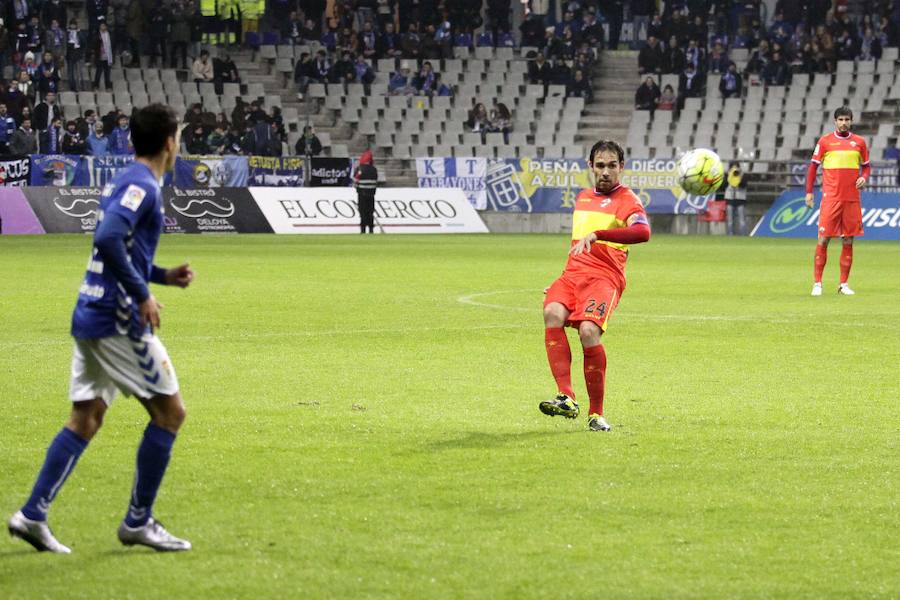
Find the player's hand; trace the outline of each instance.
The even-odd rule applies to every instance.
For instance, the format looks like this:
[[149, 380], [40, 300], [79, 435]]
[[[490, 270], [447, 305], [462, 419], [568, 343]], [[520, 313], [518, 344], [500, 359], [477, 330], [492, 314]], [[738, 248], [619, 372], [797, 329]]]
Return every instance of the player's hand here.
[[864, 186], [866, 182], [865, 178], [861, 177], [860, 177], [856, 180], [855, 185], [856, 189], [862, 189]]
[[139, 305], [140, 322], [142, 326], [150, 326], [152, 332], [160, 327], [160, 311], [163, 307], [155, 298], [152, 294]]
[[171, 285], [183, 288], [188, 287], [194, 278], [195, 274], [188, 263], [167, 270], [165, 275], [166, 285]]
[[813, 206], [813, 194], [811, 193], [807, 193], [805, 197], [805, 203], [807, 207], [812, 208]]
[[591, 244], [597, 240], [596, 234], [592, 232], [592, 233], [578, 241], [570, 250], [569, 255], [576, 256], [589, 251]]

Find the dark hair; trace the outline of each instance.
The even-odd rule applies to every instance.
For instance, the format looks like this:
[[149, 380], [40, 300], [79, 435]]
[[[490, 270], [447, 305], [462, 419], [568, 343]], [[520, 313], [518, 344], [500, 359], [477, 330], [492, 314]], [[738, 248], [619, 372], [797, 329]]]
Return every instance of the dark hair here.
[[850, 108], [846, 106], [841, 106], [834, 111], [834, 117], [835, 121], [838, 117], [845, 116], [850, 117], [851, 121], [853, 117], [852, 112]]
[[595, 143], [591, 149], [589, 157], [589, 162], [593, 164], [595, 155], [599, 152], [607, 151], [616, 153], [619, 163], [624, 163], [624, 150], [615, 140], [601, 140]]
[[178, 120], [174, 112], [170, 107], [157, 103], [135, 110], [131, 117], [131, 140], [137, 156], [151, 157], [160, 153], [164, 148], [167, 140], [175, 137], [178, 129]]

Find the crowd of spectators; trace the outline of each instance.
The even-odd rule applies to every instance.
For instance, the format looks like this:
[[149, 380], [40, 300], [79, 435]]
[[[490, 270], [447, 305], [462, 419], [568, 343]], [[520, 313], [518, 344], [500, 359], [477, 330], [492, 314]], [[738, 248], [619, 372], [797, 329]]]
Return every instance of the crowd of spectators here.
[[270, 106], [267, 112], [261, 99], [254, 100], [248, 103], [238, 97], [236, 106], [229, 115], [224, 112], [214, 113], [207, 111], [198, 103], [191, 106], [184, 117], [185, 126], [182, 138], [183, 149], [186, 154], [217, 154], [271, 156], [282, 156], [283, 143], [287, 141], [286, 129], [280, 106]]
[[[116, 109], [98, 120], [91, 109], [83, 115], [64, 115], [56, 100], [60, 91], [78, 92], [100, 89], [101, 79], [106, 90], [112, 89], [111, 70], [118, 62], [127, 67], [140, 67], [142, 54], [149, 56], [149, 66], [188, 69], [188, 55], [200, 58], [200, 42], [209, 31], [220, 31], [224, 17], [203, 17], [195, 0], [86, 0], [80, 13], [87, 21], [87, 29], [80, 27], [78, 15], [62, 0], [5, 0], [0, 3], [0, 71], [12, 77], [0, 83], [0, 153], [57, 152], [103, 155], [130, 152], [127, 140], [127, 117]], [[220, 94], [223, 83], [241, 82], [235, 65], [226, 54], [224, 58], [210, 60], [210, 71], [202, 80], [214, 82]], [[85, 80], [86, 64], [93, 68], [93, 82]]]
[[[703, 96], [707, 85], [716, 85], [723, 97], [740, 97], [745, 85], [783, 86], [789, 84], [795, 73], [834, 73], [840, 60], [879, 60], [884, 47], [898, 45], [898, 25], [900, 9], [893, 0], [875, 0], [868, 2], [841, 0], [778, 0], [771, 23], [765, 27], [760, 2], [752, 0], [737, 5], [723, 0], [666, 4], [665, 12], [648, 17], [643, 12], [647, 8], [641, 0], [631, 3], [639, 6], [640, 15], [633, 10], [635, 34], [646, 32], [646, 40], [641, 46], [638, 59], [640, 74], [655, 76], [674, 74], [679, 76], [678, 104], [682, 105], [685, 98]], [[742, 71], [731, 57], [733, 49], [746, 49], [749, 57]], [[648, 108], [646, 81], [636, 92], [635, 105]]]
[[61, 107], [57, 104], [55, 92], [49, 92], [32, 109], [30, 105], [20, 102], [21, 92], [12, 89], [13, 83], [5, 94], [0, 95], [0, 154], [5, 155], [13, 154], [54, 153], [101, 156], [133, 153], [129, 138], [129, 117], [118, 110], [113, 110], [101, 116], [91, 109], [86, 110], [84, 114], [65, 120]]

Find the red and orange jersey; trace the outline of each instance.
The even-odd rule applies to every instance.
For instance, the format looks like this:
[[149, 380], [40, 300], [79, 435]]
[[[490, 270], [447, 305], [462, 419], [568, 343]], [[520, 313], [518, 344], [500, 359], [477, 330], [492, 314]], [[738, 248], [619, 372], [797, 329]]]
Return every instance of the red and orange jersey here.
[[[622, 228], [627, 227], [629, 218], [636, 214], [641, 214], [646, 220], [646, 213], [640, 200], [630, 188], [620, 184], [606, 195], [593, 189], [584, 189], [577, 195], [573, 215], [572, 244], [596, 231]], [[625, 268], [628, 251], [628, 245], [604, 241], [597, 241], [591, 245], [590, 252], [569, 257], [565, 270], [567, 274], [595, 276], [606, 274], [612, 276], [614, 281], [623, 289], [625, 285]]]
[[846, 136], [840, 136], [836, 131], [821, 137], [816, 145], [812, 158], [812, 163], [821, 164], [823, 171], [822, 187], [823, 201], [860, 202], [860, 192], [856, 187], [856, 181], [861, 175], [860, 168], [869, 165], [869, 154], [865, 140], [860, 136], [850, 133]]

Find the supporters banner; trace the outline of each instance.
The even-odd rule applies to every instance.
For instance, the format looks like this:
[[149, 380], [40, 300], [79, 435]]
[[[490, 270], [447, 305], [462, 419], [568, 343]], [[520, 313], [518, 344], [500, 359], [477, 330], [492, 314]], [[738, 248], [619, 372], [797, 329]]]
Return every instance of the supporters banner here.
[[248, 183], [248, 156], [188, 156], [176, 158], [174, 186], [184, 189], [189, 189], [223, 187], [246, 187]]
[[417, 158], [416, 163], [418, 182], [418, 188], [452, 188], [461, 189], [466, 195], [473, 207], [479, 210], [485, 210], [487, 206], [486, 177], [487, 171], [487, 158], [456, 158]]
[[248, 159], [249, 171], [248, 186], [300, 187], [304, 185], [304, 159], [300, 157], [274, 157], [250, 156]]
[[626, 159], [625, 169], [620, 179], [621, 183], [629, 187], [638, 195], [648, 213], [667, 214], [698, 214], [705, 211], [707, 203], [714, 195], [700, 196], [685, 193], [677, 183], [677, 158], [658, 158], [656, 159]]
[[97, 216], [102, 188], [98, 187], [68, 187], [37, 186], [22, 188], [27, 201], [47, 233], [78, 233], [93, 232], [96, 227]]
[[134, 162], [134, 155], [110, 155], [106, 156], [87, 156], [79, 157], [79, 164], [71, 185], [91, 187], [102, 187], [113, 178], [118, 171]]
[[[780, 195], [755, 227], [751, 235], [765, 237], [817, 238], [818, 228], [820, 193], [815, 194], [816, 201], [812, 209], [805, 206], [805, 189], [797, 188], [785, 192]], [[880, 193], [863, 191], [861, 195], [865, 239], [884, 240], [900, 240], [900, 193]]]
[[351, 161], [347, 158], [312, 158], [310, 172], [310, 187], [346, 187], [351, 185]]
[[510, 159], [488, 160], [485, 183], [488, 209], [509, 212], [564, 212], [573, 208], [576, 196], [581, 189], [591, 186], [591, 179], [586, 162], [582, 160], [556, 159]]
[[28, 155], [4, 157], [0, 162], [0, 187], [14, 187], [29, 185], [31, 166], [31, 161]]
[[73, 185], [82, 161], [80, 156], [68, 155], [31, 155], [30, 186], [66, 186]]
[[[572, 210], [578, 193], [583, 189], [593, 187], [593, 178], [586, 161], [582, 159], [488, 159], [418, 158], [417, 163], [418, 184], [421, 189], [436, 186], [463, 189], [476, 208], [508, 212], [542, 213], [547, 212], [566, 212]], [[649, 213], [694, 214], [703, 211], [709, 198], [685, 194], [676, 183], [676, 159], [631, 159], [626, 162], [622, 183], [631, 187], [644, 203]], [[478, 172], [483, 172], [483, 181], [479, 181]]]
[[[375, 208], [375, 230], [382, 233], [488, 233], [487, 228], [462, 191], [457, 189], [439, 188], [422, 189], [414, 188], [380, 188], [376, 191]], [[250, 191], [275, 233], [290, 234], [308, 234], [359, 233], [359, 217], [356, 192], [351, 188], [288, 188], [252, 187]]]
[[25, 197], [25, 187], [8, 187], [0, 189], [0, 234], [41, 234], [45, 232], [38, 219]]
[[272, 233], [272, 229], [247, 188], [218, 188], [183, 190], [178, 188], [166, 187], [163, 191], [165, 207], [165, 229], [167, 233]]

